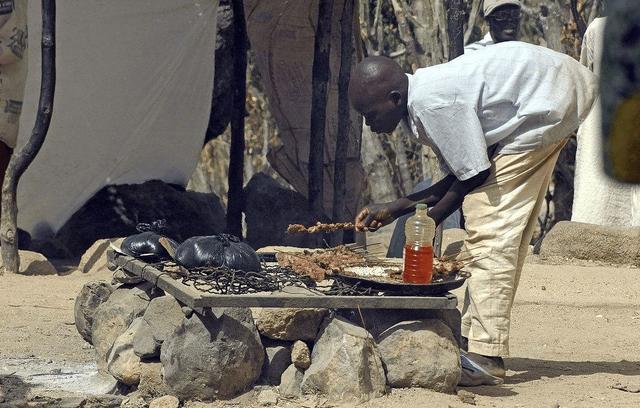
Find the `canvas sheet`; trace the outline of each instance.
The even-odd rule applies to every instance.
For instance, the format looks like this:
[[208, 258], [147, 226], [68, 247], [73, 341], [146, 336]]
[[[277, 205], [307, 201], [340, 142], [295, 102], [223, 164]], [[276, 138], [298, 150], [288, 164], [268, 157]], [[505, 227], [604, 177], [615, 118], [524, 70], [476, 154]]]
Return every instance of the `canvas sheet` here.
[[[95, 193], [108, 184], [140, 183], [152, 179], [186, 185], [196, 165], [209, 118], [213, 82], [217, 0], [65, 0], [57, 2], [57, 81], [52, 123], [43, 148], [20, 182], [18, 194], [19, 226], [40, 237], [54, 233]], [[31, 0], [29, 4], [29, 66], [18, 145], [26, 143], [34, 124], [40, 85], [40, 68], [41, 2]]]
[[[247, 28], [252, 50], [270, 103], [270, 109], [276, 120], [282, 145], [269, 150], [268, 159], [273, 168], [299, 192], [306, 195], [308, 187], [309, 144], [312, 90], [312, 75], [315, 33], [318, 11], [318, 0], [289, 0], [281, 1], [259, 0], [245, 0]], [[344, 1], [334, 1], [332, 17], [330, 61], [331, 74], [328, 87], [324, 152], [324, 213], [331, 216], [333, 203], [333, 183], [335, 148], [338, 129], [338, 80], [340, 64], [340, 20], [343, 14]], [[361, 122], [352, 110], [346, 170], [347, 190], [345, 203], [348, 218], [353, 219], [359, 206], [364, 184], [364, 173], [360, 160]]]

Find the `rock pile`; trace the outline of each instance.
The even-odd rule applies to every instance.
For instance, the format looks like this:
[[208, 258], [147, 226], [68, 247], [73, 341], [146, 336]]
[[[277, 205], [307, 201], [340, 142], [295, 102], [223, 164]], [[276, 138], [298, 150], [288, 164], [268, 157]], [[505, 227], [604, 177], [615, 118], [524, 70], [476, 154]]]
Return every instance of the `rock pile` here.
[[[454, 392], [460, 374], [459, 351], [451, 328], [437, 317], [416, 319], [416, 315], [395, 311], [391, 318], [383, 311], [366, 313], [375, 329], [366, 330], [364, 325], [326, 309], [271, 309], [217, 308], [192, 310], [148, 283], [112, 285], [106, 282], [91, 282], [86, 284], [76, 299], [75, 318], [79, 334], [95, 346], [99, 369], [111, 374], [129, 394], [126, 399], [128, 406], [155, 401], [156, 406], [175, 405], [175, 401], [231, 399], [257, 385], [278, 387], [274, 398], [305, 398], [310, 394], [318, 394], [330, 400], [360, 402], [383, 395], [392, 387], [421, 387], [449, 393]], [[169, 395], [173, 398], [157, 399]]]

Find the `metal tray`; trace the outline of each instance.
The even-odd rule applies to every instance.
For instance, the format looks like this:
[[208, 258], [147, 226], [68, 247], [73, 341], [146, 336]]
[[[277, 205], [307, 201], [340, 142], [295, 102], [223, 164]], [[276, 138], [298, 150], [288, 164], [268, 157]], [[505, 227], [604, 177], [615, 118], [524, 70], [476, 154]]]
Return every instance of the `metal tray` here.
[[464, 271], [460, 271], [452, 278], [427, 284], [415, 284], [398, 282], [398, 283], [383, 281], [355, 276], [350, 276], [339, 274], [333, 274], [332, 277], [345, 283], [353, 285], [357, 284], [363, 288], [370, 288], [374, 290], [380, 291], [390, 295], [404, 295], [408, 296], [423, 295], [440, 295], [457, 288], [461, 287], [470, 274]]

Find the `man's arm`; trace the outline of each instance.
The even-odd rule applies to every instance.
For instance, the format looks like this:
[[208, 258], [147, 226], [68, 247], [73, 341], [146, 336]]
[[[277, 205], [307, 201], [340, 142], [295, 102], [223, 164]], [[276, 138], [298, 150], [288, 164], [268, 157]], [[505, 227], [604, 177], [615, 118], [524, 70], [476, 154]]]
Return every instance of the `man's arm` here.
[[470, 192], [484, 183], [490, 174], [490, 170], [486, 169], [475, 176], [463, 181], [458, 180], [455, 176], [449, 175], [432, 186], [422, 191], [414, 193], [390, 203], [370, 205], [361, 210], [355, 220], [356, 230], [360, 231], [369, 230], [375, 230], [391, 222], [400, 216], [414, 211], [417, 204], [424, 203], [431, 207], [429, 214], [437, 225], [461, 206], [465, 196]]

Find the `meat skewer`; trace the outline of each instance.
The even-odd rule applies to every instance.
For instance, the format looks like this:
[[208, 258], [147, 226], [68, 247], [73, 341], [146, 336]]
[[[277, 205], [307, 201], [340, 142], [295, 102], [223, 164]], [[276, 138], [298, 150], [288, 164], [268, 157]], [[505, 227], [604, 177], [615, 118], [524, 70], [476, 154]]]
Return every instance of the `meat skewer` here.
[[341, 230], [355, 230], [355, 224], [350, 222], [342, 223], [325, 223], [317, 222], [314, 226], [306, 227], [301, 224], [290, 224], [287, 229], [287, 233], [307, 233], [311, 234], [316, 233], [322, 233], [335, 232]]

